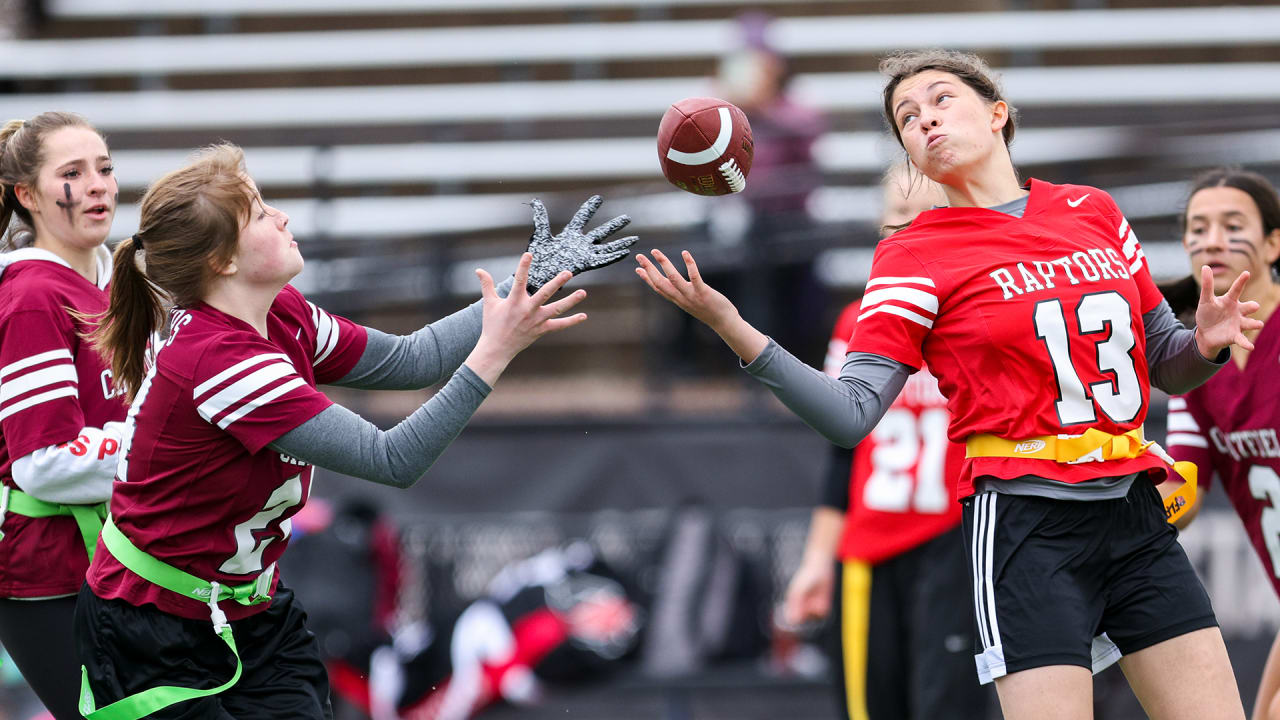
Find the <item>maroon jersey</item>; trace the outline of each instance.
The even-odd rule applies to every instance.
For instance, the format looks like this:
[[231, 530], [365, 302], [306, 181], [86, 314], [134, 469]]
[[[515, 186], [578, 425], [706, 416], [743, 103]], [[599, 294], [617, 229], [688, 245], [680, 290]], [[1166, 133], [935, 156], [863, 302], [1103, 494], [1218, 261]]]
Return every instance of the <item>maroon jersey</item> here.
[[1185, 395], [1169, 399], [1167, 450], [1176, 459], [1194, 462], [1199, 468], [1199, 485], [1207, 491], [1216, 478], [1230, 498], [1276, 592], [1280, 594], [1280, 396], [1280, 316], [1273, 314], [1254, 342], [1255, 346], [1243, 371], [1231, 361], [1209, 381]]
[[[109, 261], [99, 264], [100, 287], [88, 281], [58, 257], [44, 250], [29, 248], [9, 253], [0, 281], [0, 482], [13, 489], [12, 462], [42, 448], [75, 441], [82, 429], [125, 419], [126, 407], [112, 385], [110, 370], [80, 334], [92, 328], [72, 317], [68, 310], [91, 314], [103, 312], [107, 306], [106, 284], [110, 271]], [[0, 597], [43, 597], [75, 593], [82, 584], [88, 563], [84, 542], [73, 517], [29, 518], [9, 511], [3, 518], [4, 537], [0, 541]]]
[[[927, 365], [937, 378], [952, 417], [948, 435], [958, 443], [975, 434], [987, 433], [1013, 440], [1083, 432], [1089, 428], [1117, 434], [1141, 426], [1147, 413], [1149, 386], [1142, 315], [1163, 301], [1152, 280], [1139, 241], [1110, 196], [1097, 188], [1033, 182], [1022, 218], [985, 208], [941, 208], [923, 212], [909, 227], [879, 243], [850, 350], [878, 354], [918, 369]], [[1161, 478], [1171, 470], [1154, 454], [1139, 458], [1067, 464], [1042, 459], [991, 457], [965, 459], [960, 478], [960, 497], [972, 494], [975, 477], [1014, 478], [1029, 474], [1069, 483], [1154, 469]]]
[[[841, 559], [855, 559], [874, 564], [905, 552], [957, 526], [961, 521], [961, 505], [956, 501], [958, 476], [964, 459], [964, 447], [947, 439], [949, 416], [936, 379], [925, 367], [913, 374], [873, 431], [854, 448], [849, 483], [849, 503], [838, 553]], [[845, 351], [861, 313], [860, 302], [853, 302], [842, 313], [835, 326], [824, 371], [837, 377], [845, 359]]]
[[[296, 289], [286, 285], [273, 304], [267, 318], [268, 338], [263, 338], [248, 324], [204, 304], [173, 314], [170, 337], [160, 349], [129, 410], [124, 451], [110, 503], [114, 523], [142, 551], [205, 580], [229, 584], [245, 583], [275, 565], [291, 534], [290, 518], [306, 502], [313, 468], [266, 446], [332, 404], [315, 385], [336, 380], [351, 371], [367, 344], [364, 329], [343, 318], [332, 316], [308, 303]], [[171, 614], [196, 619], [208, 619], [208, 605], [155, 586], [131, 573], [100, 545], [88, 574], [89, 585], [98, 597], [122, 599], [134, 605], [150, 603]], [[267, 605], [245, 606], [227, 600], [222, 607], [229, 619], [240, 619], [263, 609]]]

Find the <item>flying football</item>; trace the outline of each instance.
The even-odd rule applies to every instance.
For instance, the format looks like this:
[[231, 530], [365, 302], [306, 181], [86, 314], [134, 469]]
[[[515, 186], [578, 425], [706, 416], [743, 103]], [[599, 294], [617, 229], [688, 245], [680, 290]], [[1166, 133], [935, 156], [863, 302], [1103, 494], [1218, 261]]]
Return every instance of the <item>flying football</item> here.
[[733, 104], [716, 98], [696, 97], [682, 100], [670, 106], [661, 120], [657, 140], [660, 165], [667, 180], [680, 189], [699, 195], [723, 195], [744, 190], [753, 159], [753, 140], [750, 126], [745, 114]]

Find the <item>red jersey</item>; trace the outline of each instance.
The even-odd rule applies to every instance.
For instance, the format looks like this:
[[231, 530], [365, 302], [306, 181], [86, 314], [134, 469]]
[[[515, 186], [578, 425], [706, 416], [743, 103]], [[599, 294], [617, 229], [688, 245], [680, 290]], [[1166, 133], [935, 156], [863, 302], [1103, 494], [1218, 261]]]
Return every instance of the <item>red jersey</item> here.
[[1280, 383], [1276, 383], [1280, 367], [1280, 318], [1273, 314], [1256, 339], [1244, 371], [1231, 361], [1203, 385], [1182, 396], [1170, 398], [1167, 449], [1175, 459], [1192, 461], [1198, 466], [1200, 486], [1207, 491], [1215, 479], [1220, 482], [1236, 510], [1276, 592], [1280, 594], [1280, 406]]
[[[343, 318], [332, 316], [308, 303], [297, 290], [287, 285], [274, 301], [267, 318], [268, 338], [261, 337], [249, 324], [204, 304], [173, 314], [170, 337], [159, 350], [129, 410], [124, 451], [110, 503], [115, 525], [142, 551], [205, 580], [229, 584], [245, 583], [271, 567], [284, 551], [291, 532], [290, 518], [307, 501], [312, 467], [266, 446], [333, 404], [315, 386], [344, 377], [361, 357], [367, 340], [364, 329]], [[98, 597], [122, 599], [137, 606], [150, 603], [171, 614], [194, 619], [208, 619], [210, 610], [205, 604], [151, 584], [128, 571], [100, 544], [86, 579]], [[265, 609], [268, 605], [245, 606], [226, 600], [221, 605], [229, 620], [239, 619]]]
[[[949, 415], [936, 378], [924, 368], [913, 374], [871, 434], [854, 449], [849, 485], [849, 504], [838, 551], [839, 557], [875, 564], [917, 546], [957, 526], [961, 520], [961, 507], [957, 500], [957, 482], [964, 457], [964, 447], [947, 439]], [[860, 302], [854, 301], [842, 313], [835, 326], [824, 371], [838, 377], [860, 313]]]
[[[125, 419], [126, 407], [112, 385], [110, 368], [79, 334], [93, 329], [70, 315], [68, 310], [91, 314], [103, 312], [107, 306], [106, 284], [110, 276], [110, 262], [99, 263], [100, 287], [92, 284], [53, 253], [29, 247], [9, 254], [0, 281], [0, 483], [16, 489], [12, 476], [12, 462], [42, 448], [75, 441], [83, 428]], [[0, 597], [45, 597], [76, 593], [83, 583], [88, 562], [84, 541], [73, 517], [30, 518], [9, 511], [3, 518], [4, 537], [0, 541]]]
[[[1118, 434], [1142, 425], [1148, 409], [1149, 384], [1142, 316], [1163, 300], [1151, 277], [1137, 237], [1109, 195], [1097, 188], [1032, 182], [1022, 218], [985, 208], [940, 208], [921, 213], [911, 226], [879, 243], [850, 350], [879, 354], [917, 369], [927, 365], [936, 376], [951, 413], [949, 437], [958, 443], [975, 434], [988, 433], [1012, 440], [1083, 432], [1089, 428]], [[1008, 479], [1030, 474], [1067, 483], [1152, 470], [1160, 481], [1171, 469], [1150, 452], [1138, 458], [1073, 464], [1016, 457], [966, 458], [958, 485], [962, 497], [973, 493], [974, 479], [983, 476]]]

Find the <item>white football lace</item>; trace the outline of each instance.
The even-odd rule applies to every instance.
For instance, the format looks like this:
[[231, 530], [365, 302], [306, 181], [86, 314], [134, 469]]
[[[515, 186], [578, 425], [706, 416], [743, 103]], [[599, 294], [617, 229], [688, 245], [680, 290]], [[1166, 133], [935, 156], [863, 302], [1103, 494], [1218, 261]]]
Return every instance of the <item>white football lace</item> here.
[[735, 157], [730, 159], [718, 167], [718, 169], [732, 193], [740, 192], [746, 188], [746, 176], [737, 165]]

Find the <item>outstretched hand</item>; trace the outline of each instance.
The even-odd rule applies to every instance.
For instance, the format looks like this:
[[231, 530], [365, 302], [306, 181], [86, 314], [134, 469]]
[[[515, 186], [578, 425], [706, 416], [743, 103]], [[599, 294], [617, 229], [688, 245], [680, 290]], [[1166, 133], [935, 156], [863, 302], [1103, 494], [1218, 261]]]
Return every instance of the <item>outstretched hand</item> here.
[[1212, 272], [1208, 266], [1201, 266], [1201, 295], [1196, 311], [1196, 339], [1201, 355], [1212, 360], [1224, 349], [1234, 344], [1251, 352], [1254, 348], [1253, 343], [1245, 336], [1244, 332], [1259, 329], [1264, 326], [1261, 321], [1248, 317], [1259, 309], [1259, 303], [1251, 301], [1240, 301], [1240, 296], [1250, 275], [1247, 271], [1242, 273], [1223, 296], [1216, 296], [1213, 291], [1213, 281]]
[[523, 253], [516, 270], [513, 287], [506, 298], [499, 297], [492, 276], [482, 269], [475, 270], [481, 284], [483, 321], [481, 335], [466, 364], [492, 387], [511, 359], [541, 336], [571, 327], [586, 320], [586, 314], [578, 313], [568, 317], [559, 317], [586, 298], [586, 291], [580, 289], [554, 302], [547, 301], [571, 279], [572, 274], [566, 271], [554, 276], [532, 295], [526, 290], [532, 258], [531, 253]]
[[713, 329], [722, 327], [738, 315], [737, 309], [727, 297], [704, 282], [692, 255], [687, 251], [681, 251], [688, 276], [687, 280], [666, 256], [660, 251], [655, 249], [650, 252], [655, 261], [651, 261], [642, 254], [636, 255], [639, 266], [635, 271], [655, 292]]
[[533, 212], [534, 231], [527, 250], [534, 256], [528, 279], [528, 291], [533, 292], [547, 283], [561, 271], [569, 271], [574, 275], [614, 263], [629, 254], [629, 248], [638, 240], [638, 236], [630, 236], [602, 244], [597, 244], [628, 225], [631, 219], [626, 214], [616, 217], [585, 234], [583, 229], [604, 202], [600, 195], [592, 195], [579, 209], [560, 234], [552, 235], [549, 217], [543, 203], [535, 198], [530, 202]]

